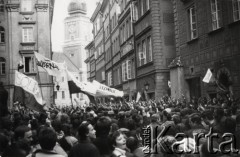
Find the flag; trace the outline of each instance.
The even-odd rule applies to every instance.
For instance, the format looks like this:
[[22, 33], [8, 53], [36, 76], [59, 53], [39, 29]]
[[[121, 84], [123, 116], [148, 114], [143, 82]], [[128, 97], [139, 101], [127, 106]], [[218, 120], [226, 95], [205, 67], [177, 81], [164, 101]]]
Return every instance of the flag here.
[[69, 89], [70, 94], [78, 93], [82, 93], [87, 95], [90, 101], [90, 102], [95, 103], [96, 103], [95, 100], [94, 96], [96, 95], [96, 89], [94, 85], [90, 82], [79, 82], [72, 73], [67, 70], [66, 69], [67, 78]]
[[34, 52], [37, 62], [37, 65], [45, 70], [49, 75], [56, 76], [56, 77], [60, 76], [63, 71], [64, 70], [66, 66], [65, 67], [65, 63], [58, 63], [51, 60], [36, 52]]
[[138, 102], [140, 100], [141, 96], [140, 92], [138, 92], [137, 95], [136, 102]]
[[17, 71], [15, 71], [15, 79], [14, 83], [15, 87], [14, 88], [14, 102], [18, 101], [24, 104], [29, 108], [36, 111], [41, 112], [43, 112], [44, 111], [43, 106], [45, 102], [43, 101], [40, 89], [38, 85], [38, 82], [32, 78], [29, 77]]
[[212, 82], [210, 81], [213, 80], [213, 75], [210, 69], [208, 69], [207, 72], [204, 77], [202, 81], [206, 83]]
[[102, 97], [107, 96], [122, 97], [123, 97], [124, 94], [123, 91], [120, 91], [116, 89], [112, 88], [109, 87], [105, 85], [98, 82], [98, 81], [95, 80], [92, 82], [96, 89], [97, 89], [96, 96]]

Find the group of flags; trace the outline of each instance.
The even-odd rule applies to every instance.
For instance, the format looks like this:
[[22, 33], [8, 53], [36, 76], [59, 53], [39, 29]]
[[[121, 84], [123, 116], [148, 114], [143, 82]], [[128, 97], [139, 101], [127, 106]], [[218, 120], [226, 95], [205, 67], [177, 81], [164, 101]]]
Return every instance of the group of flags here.
[[[123, 92], [113, 88], [111, 88], [94, 80], [93, 82], [84, 81], [82, 82], [78, 81], [75, 77], [72, 72], [68, 71], [67, 66], [63, 63], [58, 63], [51, 60], [45, 57], [37, 52], [34, 52], [36, 58], [37, 66], [43, 68], [48, 74], [52, 76], [59, 77], [63, 74], [61, 73], [66, 73], [69, 89], [70, 95], [73, 94], [78, 93], [82, 93], [86, 94], [89, 98], [92, 103], [94, 101], [94, 97], [104, 97], [108, 96], [119, 97], [123, 97], [124, 93]], [[28, 107], [34, 110], [41, 111], [39, 112], [43, 111], [43, 107], [45, 104], [45, 102], [42, 97], [41, 91], [39, 87], [38, 82], [32, 78], [27, 76], [20, 72], [18, 67], [18, 71], [15, 71], [15, 79], [14, 83], [15, 87], [14, 92], [14, 102], [18, 101], [19, 102], [23, 103]]]

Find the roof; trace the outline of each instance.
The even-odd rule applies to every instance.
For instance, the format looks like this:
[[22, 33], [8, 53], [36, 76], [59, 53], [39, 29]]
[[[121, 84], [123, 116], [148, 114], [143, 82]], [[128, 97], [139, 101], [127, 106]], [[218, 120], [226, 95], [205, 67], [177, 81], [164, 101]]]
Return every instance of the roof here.
[[74, 72], [79, 72], [79, 70], [77, 66], [68, 58], [66, 54], [57, 52], [53, 52], [53, 61], [60, 63], [63, 63], [65, 61], [66, 64], [69, 71]]
[[100, 2], [99, 2], [95, 10], [94, 11], [94, 12], [90, 19], [91, 22], [95, 22], [93, 21], [95, 20], [97, 16], [100, 11], [102, 3]]

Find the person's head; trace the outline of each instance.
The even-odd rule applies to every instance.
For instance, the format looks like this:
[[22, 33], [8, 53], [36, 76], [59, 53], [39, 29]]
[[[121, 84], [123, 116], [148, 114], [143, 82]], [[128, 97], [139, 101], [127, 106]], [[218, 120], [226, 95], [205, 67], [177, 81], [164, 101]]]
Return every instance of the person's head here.
[[127, 139], [126, 144], [127, 148], [129, 148], [131, 152], [132, 152], [138, 148], [139, 144], [138, 143], [138, 139], [134, 138], [136, 137], [131, 136]]
[[151, 123], [155, 123], [159, 121], [159, 115], [157, 114], [153, 114], [151, 117]]
[[61, 130], [63, 131], [65, 136], [70, 136], [71, 134], [71, 125], [69, 124], [63, 123], [65, 124], [62, 124]]
[[15, 145], [13, 145], [7, 148], [5, 148], [7, 149], [3, 152], [2, 157], [26, 157], [28, 155], [27, 152], [24, 152], [26, 151], [22, 149]]
[[38, 135], [38, 137], [39, 143], [42, 149], [47, 150], [53, 150], [54, 146], [56, 145], [57, 139], [57, 135], [53, 128], [47, 127], [43, 127], [40, 131]]
[[0, 156], [2, 154], [9, 144], [9, 142], [7, 136], [4, 135], [0, 133]]
[[220, 122], [221, 119], [224, 115], [224, 110], [220, 108], [218, 108], [214, 110], [214, 119], [218, 122]]
[[192, 128], [196, 126], [201, 125], [201, 117], [197, 114], [193, 114], [195, 115], [191, 115], [189, 121], [189, 123]]
[[15, 140], [17, 141], [23, 139], [24, 139], [28, 142], [31, 143], [33, 141], [32, 136], [32, 132], [31, 130], [28, 126], [22, 125], [20, 126], [19, 126], [15, 129], [14, 134]]
[[123, 150], [127, 149], [126, 148], [126, 137], [123, 133], [119, 131], [116, 131], [112, 134], [111, 139], [111, 143], [114, 148], [119, 148]]
[[111, 119], [107, 117], [103, 116], [104, 117], [100, 117], [97, 122], [95, 127], [96, 131], [96, 133], [97, 137], [104, 136], [108, 136], [110, 131], [111, 125]]
[[96, 138], [96, 132], [93, 127], [89, 122], [85, 121], [79, 126], [78, 131], [78, 135], [81, 140], [85, 140], [89, 137], [92, 138]]

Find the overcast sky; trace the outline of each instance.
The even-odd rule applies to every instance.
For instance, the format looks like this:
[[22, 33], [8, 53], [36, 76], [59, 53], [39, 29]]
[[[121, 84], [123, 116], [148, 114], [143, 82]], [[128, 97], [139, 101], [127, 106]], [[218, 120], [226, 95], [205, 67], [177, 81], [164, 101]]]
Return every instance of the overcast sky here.
[[[62, 48], [64, 39], [64, 20], [68, 15], [67, 9], [69, 4], [72, 1], [70, 0], [55, 0], [54, 12], [53, 17], [52, 30], [51, 35], [52, 33], [52, 48], [53, 52], [62, 52]], [[96, 7], [96, 2], [100, 0], [86, 0], [87, 6], [87, 16], [90, 18], [93, 12]]]

